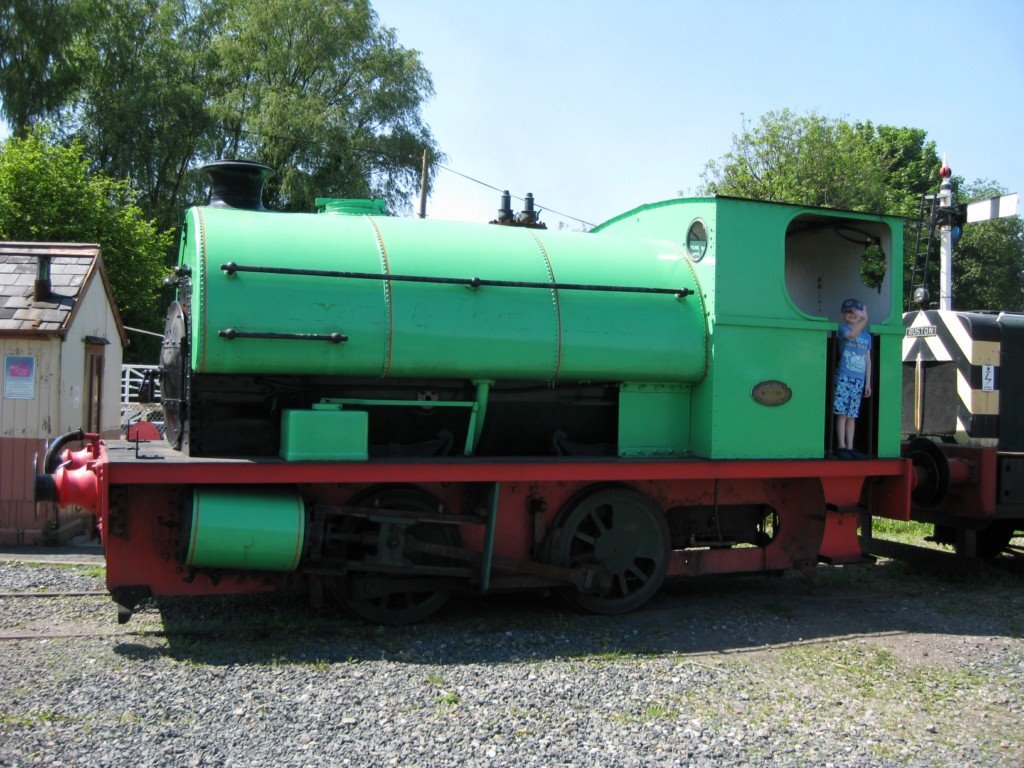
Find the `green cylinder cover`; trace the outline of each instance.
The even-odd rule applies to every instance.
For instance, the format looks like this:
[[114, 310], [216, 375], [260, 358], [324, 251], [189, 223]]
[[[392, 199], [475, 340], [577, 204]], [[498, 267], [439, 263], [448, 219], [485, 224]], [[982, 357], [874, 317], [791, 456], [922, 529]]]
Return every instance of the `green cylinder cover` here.
[[[187, 215], [180, 259], [191, 271], [192, 368], [195, 372], [574, 381], [695, 382], [705, 376], [707, 331], [701, 293], [691, 263], [678, 243], [589, 234], [382, 216], [278, 213], [221, 208], [192, 208]], [[387, 275], [610, 286], [632, 286], [695, 291], [684, 299], [666, 294], [431, 283], [411, 281], [224, 271], [222, 264]], [[345, 335], [344, 342], [242, 337], [246, 334]], [[219, 334], [229, 328], [240, 333], [232, 340]]]
[[302, 499], [294, 492], [257, 488], [197, 488], [194, 492], [191, 510], [186, 512], [184, 534], [188, 537], [185, 562], [189, 566], [286, 572], [295, 570], [301, 560], [305, 536], [306, 514]]

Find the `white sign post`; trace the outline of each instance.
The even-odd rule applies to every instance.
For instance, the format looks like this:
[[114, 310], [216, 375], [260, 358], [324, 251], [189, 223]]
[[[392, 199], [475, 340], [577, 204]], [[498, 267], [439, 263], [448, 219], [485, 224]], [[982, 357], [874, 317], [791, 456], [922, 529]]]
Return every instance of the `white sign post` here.
[[[977, 201], [966, 206], [966, 223], [985, 221], [993, 219], [1013, 216], [1017, 214], [1018, 197], [1016, 193]], [[952, 228], [948, 220], [940, 228], [940, 259], [939, 310], [952, 310], [952, 257], [953, 251]], [[944, 155], [940, 175], [942, 179], [938, 200], [940, 208], [952, 209], [953, 197], [951, 179], [952, 172], [946, 163]]]
[[1013, 216], [1017, 214], [1018, 200], [1018, 195], [1016, 193], [977, 201], [966, 206], [966, 222], [969, 223]]

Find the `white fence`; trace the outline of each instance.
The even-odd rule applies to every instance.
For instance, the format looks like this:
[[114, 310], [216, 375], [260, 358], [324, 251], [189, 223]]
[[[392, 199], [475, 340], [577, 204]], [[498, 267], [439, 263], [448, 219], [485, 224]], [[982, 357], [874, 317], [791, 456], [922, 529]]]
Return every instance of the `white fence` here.
[[153, 393], [152, 400], [159, 400], [160, 392], [160, 380], [158, 374], [159, 367], [154, 365], [127, 365], [122, 365], [121, 388], [121, 403], [139, 402], [139, 390], [144, 381], [152, 382]]
[[[146, 365], [123, 365], [121, 380], [121, 415], [120, 424], [122, 436], [126, 433], [130, 424], [140, 421], [151, 421], [162, 434], [164, 427], [164, 418], [162, 406], [160, 402], [160, 381], [158, 373], [158, 366]], [[143, 382], [152, 390], [147, 400], [153, 402], [140, 402], [139, 395]]]

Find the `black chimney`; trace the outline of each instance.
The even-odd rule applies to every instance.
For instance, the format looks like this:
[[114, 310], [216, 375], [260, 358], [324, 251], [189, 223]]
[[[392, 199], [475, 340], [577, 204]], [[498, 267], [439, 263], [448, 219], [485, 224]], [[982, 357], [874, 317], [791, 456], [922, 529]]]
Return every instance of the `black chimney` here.
[[521, 211], [516, 218], [517, 223], [532, 225], [537, 223], [538, 217], [534, 207], [534, 198], [532, 194], [528, 192], [524, 200], [525, 209]]
[[514, 215], [511, 206], [511, 196], [509, 190], [502, 191], [501, 200], [501, 209], [499, 207], [497, 223], [512, 223]]
[[33, 301], [45, 301], [50, 298], [51, 290], [50, 270], [51, 264], [51, 256], [42, 254], [37, 257], [38, 262], [36, 279], [34, 284]]
[[276, 172], [270, 167], [250, 161], [220, 160], [204, 166], [200, 169], [209, 177], [211, 185], [209, 207], [226, 207], [261, 211], [265, 210], [261, 200], [264, 181]]

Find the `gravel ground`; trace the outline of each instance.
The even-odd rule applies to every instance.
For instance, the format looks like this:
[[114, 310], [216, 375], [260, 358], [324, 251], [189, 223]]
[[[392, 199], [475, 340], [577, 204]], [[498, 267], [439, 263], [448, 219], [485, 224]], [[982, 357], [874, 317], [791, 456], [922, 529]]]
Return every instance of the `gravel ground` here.
[[[0, 598], [0, 637], [33, 632], [82, 632], [86, 637], [0, 641], [0, 765], [169, 766], [861, 766], [1022, 766], [1024, 756], [1024, 576], [1001, 570], [981, 578], [922, 574], [900, 563], [822, 570], [820, 584], [813, 590], [803, 577], [703, 580], [671, 585], [643, 611], [616, 618], [575, 614], [551, 596], [460, 598], [430, 623], [395, 630], [370, 627], [338, 615], [313, 613], [294, 600], [275, 597], [152, 601], [123, 627], [107, 598]], [[0, 591], [96, 589], [103, 586], [96, 569], [0, 564]]]

